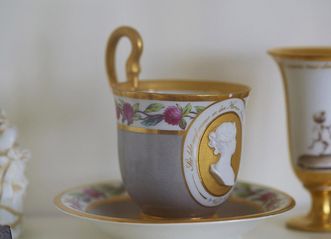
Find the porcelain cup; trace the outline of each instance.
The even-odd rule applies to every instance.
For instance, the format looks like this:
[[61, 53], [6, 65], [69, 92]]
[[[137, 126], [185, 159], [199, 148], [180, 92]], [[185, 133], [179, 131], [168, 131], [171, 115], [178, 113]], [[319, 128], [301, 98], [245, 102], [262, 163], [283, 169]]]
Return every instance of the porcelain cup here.
[[[130, 196], [139, 206], [145, 215], [150, 216], [172, 218], [180, 218], [207, 217], [212, 215], [217, 209], [229, 196], [236, 182], [241, 156], [245, 105], [250, 89], [244, 85], [219, 82], [183, 80], [139, 80], [138, 76], [140, 71], [139, 60], [142, 50], [142, 41], [138, 32], [130, 27], [121, 27], [113, 32], [109, 40], [106, 55], [107, 70], [111, 87], [115, 98], [118, 133], [118, 148], [121, 174], [126, 188]], [[115, 70], [115, 52], [117, 43], [123, 37], [127, 37], [131, 42], [133, 48], [126, 64], [127, 82], [118, 83]]]

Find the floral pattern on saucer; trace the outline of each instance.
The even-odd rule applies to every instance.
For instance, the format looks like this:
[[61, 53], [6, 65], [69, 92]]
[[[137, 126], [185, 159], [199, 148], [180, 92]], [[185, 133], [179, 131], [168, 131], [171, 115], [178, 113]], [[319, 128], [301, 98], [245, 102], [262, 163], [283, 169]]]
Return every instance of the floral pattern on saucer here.
[[[105, 183], [97, 184], [83, 187], [64, 193], [61, 197], [61, 202], [68, 208], [80, 211], [85, 211], [88, 205], [96, 201], [108, 198], [112, 196], [124, 194], [125, 192], [124, 186], [119, 184]], [[266, 212], [276, 210], [290, 204], [291, 202], [291, 198], [285, 194], [269, 188], [257, 185], [246, 183], [241, 182], [236, 184], [236, 185], [231, 196], [237, 198], [248, 200], [255, 203], [260, 206]]]
[[281, 194], [276, 191], [269, 188], [266, 188], [259, 186], [246, 183], [240, 183], [240, 186], [234, 188], [233, 196], [248, 199], [262, 207], [265, 211], [269, 211], [274, 210], [280, 207], [285, 204], [289, 203], [289, 197], [288, 197], [283, 194]]
[[103, 184], [98, 184], [85, 187], [82, 188], [69, 193], [64, 194], [61, 200], [63, 204], [75, 210], [81, 211], [86, 209], [87, 205], [95, 201], [107, 198], [116, 195], [118, 195], [124, 192], [125, 190], [123, 185], [118, 185], [107, 183]]

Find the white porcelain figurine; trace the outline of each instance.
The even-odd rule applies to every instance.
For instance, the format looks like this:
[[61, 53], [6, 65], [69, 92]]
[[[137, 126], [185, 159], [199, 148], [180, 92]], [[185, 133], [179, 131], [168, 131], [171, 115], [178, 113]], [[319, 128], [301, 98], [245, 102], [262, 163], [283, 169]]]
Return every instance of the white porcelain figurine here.
[[214, 149], [214, 155], [222, 154], [221, 155], [218, 161], [210, 166], [210, 171], [213, 176], [221, 183], [227, 186], [233, 186], [235, 182], [235, 174], [231, 165], [231, 160], [234, 153], [236, 149], [236, 127], [235, 123], [229, 122], [224, 122], [213, 132], [209, 133], [209, 146]]
[[25, 176], [25, 171], [26, 163], [30, 158], [30, 153], [26, 150], [22, 150], [17, 143], [17, 130], [9, 122], [4, 112], [0, 108], [0, 224], [5, 225], [9, 225], [11, 228], [13, 238], [18, 238], [21, 232], [20, 223], [21, 223], [23, 207], [23, 199], [27, 186], [28, 182]]

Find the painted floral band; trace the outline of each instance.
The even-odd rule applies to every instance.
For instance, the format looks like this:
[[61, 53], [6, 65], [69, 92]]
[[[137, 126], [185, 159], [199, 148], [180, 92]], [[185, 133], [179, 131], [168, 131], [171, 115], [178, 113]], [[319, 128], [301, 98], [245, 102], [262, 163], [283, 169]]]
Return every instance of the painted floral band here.
[[189, 122], [192, 120], [208, 106], [211, 102], [200, 102], [203, 104], [193, 105], [189, 102], [182, 104], [171, 102], [172, 103], [167, 102], [163, 103], [150, 101], [146, 103], [141, 104], [140, 102], [130, 102], [126, 100], [118, 97], [115, 101], [116, 107], [116, 112], [117, 120], [122, 124], [130, 126], [134, 125], [139, 126], [147, 127], [160, 126], [167, 129], [178, 129], [185, 130], [187, 127]]

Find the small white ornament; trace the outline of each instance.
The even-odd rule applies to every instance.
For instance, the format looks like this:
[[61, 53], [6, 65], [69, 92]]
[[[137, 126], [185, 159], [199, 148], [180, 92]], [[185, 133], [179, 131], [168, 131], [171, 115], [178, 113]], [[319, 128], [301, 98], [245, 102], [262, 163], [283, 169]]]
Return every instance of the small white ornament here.
[[19, 237], [21, 230], [20, 226], [22, 217], [23, 207], [23, 199], [28, 183], [25, 173], [26, 163], [30, 158], [30, 153], [26, 150], [22, 150], [17, 143], [17, 131], [15, 127], [11, 126], [4, 112], [0, 109], [0, 224], [11, 226], [12, 236], [14, 239]]
[[14, 145], [16, 138], [17, 132], [16, 134], [16, 129], [12, 127], [5, 129], [4, 132], [1, 133], [0, 140], [0, 152], [6, 151], [6, 150], [10, 149]]

